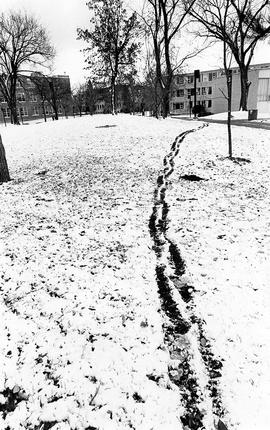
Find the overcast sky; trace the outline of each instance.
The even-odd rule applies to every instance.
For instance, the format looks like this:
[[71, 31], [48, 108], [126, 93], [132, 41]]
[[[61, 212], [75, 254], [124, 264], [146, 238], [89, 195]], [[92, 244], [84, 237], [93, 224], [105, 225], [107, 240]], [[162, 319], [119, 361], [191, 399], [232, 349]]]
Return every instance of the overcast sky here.
[[[34, 14], [38, 19], [47, 29], [53, 45], [55, 46], [57, 54], [55, 61], [55, 65], [54, 74], [61, 74], [65, 73], [69, 75], [73, 85], [84, 81], [84, 77], [87, 77], [88, 72], [82, 69], [85, 67], [83, 53], [79, 51], [86, 45], [81, 41], [76, 40], [77, 33], [76, 32], [77, 27], [87, 28], [89, 20], [89, 11], [86, 5], [86, 0], [0, 0], [0, 12], [5, 11], [10, 9], [26, 11], [31, 14]], [[186, 69], [191, 71], [194, 67], [204, 70], [221, 67], [220, 47], [216, 47], [203, 53], [200, 57], [192, 60]], [[264, 43], [257, 51], [253, 63], [270, 62], [270, 44]], [[140, 0], [131, 0], [130, 5], [136, 4]]]
[[54, 73], [59, 74], [63, 74], [64, 72], [70, 76], [72, 85], [83, 81], [85, 76], [87, 76], [87, 71], [83, 70], [84, 65], [83, 53], [79, 50], [86, 46], [80, 41], [76, 40], [77, 33], [76, 32], [77, 27], [87, 27], [89, 19], [89, 15], [85, 0], [0, 0], [0, 12], [5, 11], [10, 9], [26, 11], [30, 14], [34, 14], [48, 31], [52, 44], [55, 46], [57, 54], [55, 61], [55, 66]]

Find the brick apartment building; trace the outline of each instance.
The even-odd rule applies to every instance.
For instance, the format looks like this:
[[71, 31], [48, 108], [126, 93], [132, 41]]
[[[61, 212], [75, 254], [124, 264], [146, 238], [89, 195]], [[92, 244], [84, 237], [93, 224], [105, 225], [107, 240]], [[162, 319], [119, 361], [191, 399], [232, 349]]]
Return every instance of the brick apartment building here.
[[[201, 77], [197, 83], [197, 104], [204, 106], [206, 111], [213, 114], [227, 111], [227, 101], [224, 95], [227, 93], [226, 79], [224, 71], [220, 69], [199, 72]], [[249, 73], [249, 80], [251, 83], [249, 88], [248, 109], [257, 109], [261, 113], [270, 112], [270, 62], [264, 64], [254, 65], [250, 66]], [[190, 104], [194, 105], [194, 97], [193, 93], [194, 83], [194, 73], [177, 74], [174, 79], [170, 102], [171, 114], [189, 114]], [[240, 95], [241, 88], [240, 83], [239, 67], [232, 67], [232, 111], [239, 111]]]
[[[51, 104], [46, 100], [43, 107], [42, 99], [36, 88], [31, 76], [21, 76], [17, 83], [16, 89], [17, 103], [17, 110], [20, 121], [26, 121], [40, 118], [44, 118], [44, 114], [48, 117], [52, 117], [54, 113]], [[55, 75], [51, 77], [52, 81], [61, 83], [65, 89], [65, 96], [62, 103], [60, 97], [57, 101], [58, 114], [61, 116], [72, 114], [72, 100], [69, 75]], [[10, 110], [0, 90], [0, 122], [10, 122]]]

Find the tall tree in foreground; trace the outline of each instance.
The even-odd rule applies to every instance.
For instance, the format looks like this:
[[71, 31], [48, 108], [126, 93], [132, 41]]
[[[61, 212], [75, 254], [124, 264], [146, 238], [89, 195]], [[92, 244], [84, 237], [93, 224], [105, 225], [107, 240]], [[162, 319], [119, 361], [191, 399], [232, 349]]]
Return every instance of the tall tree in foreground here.
[[[232, 71], [230, 68], [232, 60], [232, 53], [230, 49], [227, 44], [226, 38], [224, 33], [223, 44], [223, 65], [226, 78], [227, 94], [223, 94], [227, 101], [227, 120], [228, 142], [228, 152], [229, 158], [232, 158], [232, 141], [231, 120], [232, 98]], [[225, 0], [224, 7], [222, 11], [220, 11], [220, 18], [223, 23], [223, 29], [225, 30], [227, 26], [227, 22], [230, 5], [230, 0]]]
[[113, 115], [116, 111], [116, 103], [115, 88], [119, 74], [125, 70], [132, 68], [134, 65], [139, 46], [135, 40], [138, 35], [138, 20], [135, 11], [129, 17], [122, 0], [92, 0], [87, 3], [88, 8], [92, 13], [90, 20], [90, 29], [78, 29], [78, 38], [84, 40], [89, 43], [89, 47], [83, 50], [86, 54], [86, 61], [93, 77], [102, 81], [106, 81], [106, 77], [109, 77], [109, 83], [111, 91], [111, 106]]
[[9, 14], [0, 14], [0, 89], [7, 103], [11, 113], [11, 122], [15, 124], [19, 124], [19, 120], [17, 112], [16, 97], [16, 85], [18, 81], [19, 75], [25, 65], [37, 66], [44, 66], [47, 61], [52, 60], [54, 56], [54, 50], [49, 41], [46, 31], [36, 19], [24, 13], [16, 12], [9, 12]]
[[0, 134], [0, 184], [6, 182], [10, 181], [10, 177], [7, 162], [6, 160], [5, 149], [2, 142], [2, 138]]
[[[199, 50], [191, 51], [185, 55], [183, 55], [180, 61], [173, 57], [174, 45], [174, 39], [179, 35], [185, 20], [189, 12], [193, 7], [196, 0], [191, 0], [187, 8], [185, 9], [183, 0], [148, 0], [154, 14], [154, 26], [150, 25], [150, 30], [152, 34], [156, 64], [157, 79], [162, 90], [162, 107], [163, 117], [167, 117], [170, 111], [169, 103], [171, 87], [175, 70], [180, 68], [184, 61], [198, 54]], [[162, 69], [163, 57], [164, 59], [165, 69], [162, 74]]]
[[[198, 0], [191, 0], [187, 6], [185, 0], [146, 0], [144, 8], [142, 12], [141, 17], [145, 25], [145, 31], [152, 41], [156, 72], [155, 94], [156, 104], [161, 97], [162, 113], [163, 117], [167, 117], [170, 112], [170, 107], [169, 103], [172, 84], [175, 72], [180, 70], [185, 61], [197, 55], [202, 49], [189, 46], [188, 48], [181, 43], [181, 34], [186, 24], [186, 18], [194, 4]], [[177, 54], [180, 50], [180, 55]]]
[[[270, 13], [270, 0], [228, 0], [197, 0], [194, 7], [189, 11], [191, 16], [204, 26], [206, 32], [198, 31], [199, 36], [206, 36], [225, 42], [231, 51], [238, 66], [240, 71], [241, 89], [240, 109], [247, 110], [248, 95], [250, 83], [248, 79], [248, 70], [252, 60], [256, 46], [259, 41], [264, 39], [269, 35], [270, 31], [269, 19]], [[224, 11], [227, 7], [227, 12], [226, 27], [223, 19]], [[187, 10], [192, 0], [185, 0]]]

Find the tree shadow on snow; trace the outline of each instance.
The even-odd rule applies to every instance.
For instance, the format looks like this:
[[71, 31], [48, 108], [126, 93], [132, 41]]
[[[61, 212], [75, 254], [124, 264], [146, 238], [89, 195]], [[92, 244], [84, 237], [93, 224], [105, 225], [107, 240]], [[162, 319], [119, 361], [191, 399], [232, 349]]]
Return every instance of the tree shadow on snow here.
[[105, 128], [116, 127], [116, 125], [106, 125], [102, 126], [97, 126], [94, 128]]

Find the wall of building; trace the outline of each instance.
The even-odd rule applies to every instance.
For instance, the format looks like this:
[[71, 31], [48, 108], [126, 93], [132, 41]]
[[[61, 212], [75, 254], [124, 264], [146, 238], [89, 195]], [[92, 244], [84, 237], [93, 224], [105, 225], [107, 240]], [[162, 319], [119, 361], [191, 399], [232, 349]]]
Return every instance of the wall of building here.
[[[17, 83], [16, 89], [17, 103], [17, 111], [21, 122], [42, 118], [43, 118], [43, 110], [40, 95], [35, 91], [35, 86], [29, 77], [25, 76], [20, 77], [21, 81]], [[72, 110], [71, 106], [72, 102], [71, 98], [70, 81], [67, 75], [59, 75], [52, 77], [64, 82], [66, 90], [65, 104], [69, 105], [64, 108], [59, 101], [59, 108], [58, 110], [59, 116], [64, 116], [66, 107], [66, 113], [71, 114]], [[10, 112], [7, 104], [2, 94], [0, 92], [0, 123], [10, 122]], [[47, 101], [44, 106], [46, 116], [50, 118], [53, 116], [53, 109]]]
[[258, 98], [257, 107], [260, 113], [269, 113], [270, 116], [270, 69], [267, 70], [261, 70], [259, 71], [258, 82]]
[[[200, 82], [197, 81], [197, 104], [202, 104], [209, 113], [220, 113], [227, 111], [227, 101], [226, 97], [227, 93], [226, 77], [222, 70], [213, 70], [200, 73]], [[252, 66], [249, 71], [249, 79], [250, 83], [248, 102], [248, 109], [259, 109], [259, 111], [266, 110], [270, 112], [270, 63], [264, 65]], [[193, 74], [183, 74], [175, 77], [171, 95], [170, 105], [172, 114], [179, 114], [188, 115], [190, 110], [190, 101], [194, 106], [194, 96], [192, 92], [194, 87]], [[232, 68], [232, 110], [235, 111], [239, 110], [241, 91], [239, 68]], [[268, 79], [268, 82], [264, 82], [260, 84], [260, 88], [267, 87], [268, 94], [261, 96], [261, 99], [266, 96], [267, 100], [259, 100], [259, 79]], [[190, 99], [188, 97], [191, 95]]]

